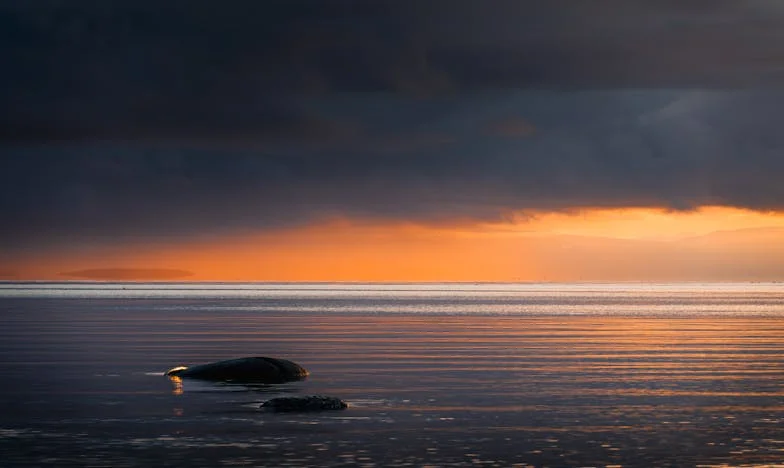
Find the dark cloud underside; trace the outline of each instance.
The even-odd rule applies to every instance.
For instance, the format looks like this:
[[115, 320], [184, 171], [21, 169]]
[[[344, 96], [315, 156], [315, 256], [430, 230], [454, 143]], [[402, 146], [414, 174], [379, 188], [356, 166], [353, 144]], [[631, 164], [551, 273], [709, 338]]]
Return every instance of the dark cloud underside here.
[[[336, 216], [424, 221], [459, 219], [498, 220], [516, 210], [555, 210], [600, 206], [661, 206], [685, 210], [703, 205], [725, 205], [767, 210], [784, 210], [783, 158], [784, 138], [779, 122], [784, 121], [784, 92], [616, 92], [560, 93], [521, 92], [459, 100], [442, 104], [452, 108], [446, 116], [429, 116], [427, 105], [415, 100], [404, 103], [396, 98], [365, 103], [353, 110], [356, 120], [380, 107], [408, 122], [397, 129], [397, 140], [370, 130], [350, 139], [317, 142], [274, 141], [245, 149], [231, 146], [195, 148], [184, 143], [154, 144], [110, 143], [7, 147], [0, 177], [4, 242], [122, 238], [156, 239], [291, 226]], [[521, 114], [536, 131], [532, 134], [496, 135], [494, 124]], [[330, 108], [334, 103], [318, 101], [312, 107]], [[351, 118], [342, 107], [340, 119]], [[365, 126], [376, 125], [370, 117]]]
[[585, 206], [664, 206], [682, 209], [713, 204], [784, 210], [784, 136], [779, 123], [784, 121], [784, 9], [778, 1], [470, 1], [426, 2], [284, 0], [218, 2], [192, 1], [6, 0], [0, 4], [0, 242], [7, 246], [167, 239], [296, 225], [332, 216], [415, 220], [498, 219], [517, 209], [567, 209]]
[[0, 142], [87, 141], [98, 139], [151, 139], [188, 138], [245, 140], [256, 138], [320, 138], [333, 131], [332, 125], [296, 101], [296, 97], [337, 93], [386, 93], [422, 97], [462, 94], [512, 88], [678, 88], [777, 87], [784, 83], [784, 9], [777, 0], [684, 0], [680, 1], [612, 0], [397, 1], [377, 0], [236, 0], [217, 6], [214, 1], [88, 0], [6, 0], [0, 4]]

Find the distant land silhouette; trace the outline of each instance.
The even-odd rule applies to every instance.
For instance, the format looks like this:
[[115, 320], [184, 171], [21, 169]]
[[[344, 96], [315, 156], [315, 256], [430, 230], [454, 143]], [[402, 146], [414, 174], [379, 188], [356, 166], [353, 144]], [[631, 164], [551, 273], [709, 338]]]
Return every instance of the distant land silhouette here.
[[60, 273], [61, 276], [65, 276], [77, 278], [99, 280], [169, 280], [182, 278], [192, 276], [192, 272], [184, 270], [174, 269], [140, 268], [102, 268], [98, 269], [87, 269]]

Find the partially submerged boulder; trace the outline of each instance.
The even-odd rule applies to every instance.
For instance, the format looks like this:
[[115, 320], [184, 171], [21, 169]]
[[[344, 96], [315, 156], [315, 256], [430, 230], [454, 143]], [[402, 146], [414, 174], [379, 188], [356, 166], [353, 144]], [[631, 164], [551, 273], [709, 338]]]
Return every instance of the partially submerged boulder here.
[[165, 375], [169, 376], [214, 381], [249, 383], [276, 384], [303, 380], [309, 375], [308, 371], [299, 365], [291, 361], [283, 359], [266, 357], [245, 357], [189, 367], [180, 366], [169, 370]]
[[310, 396], [286, 397], [274, 398], [265, 402], [261, 405], [261, 409], [277, 412], [302, 412], [332, 410], [343, 410], [347, 408], [348, 404], [339, 398], [319, 395], [314, 395]]

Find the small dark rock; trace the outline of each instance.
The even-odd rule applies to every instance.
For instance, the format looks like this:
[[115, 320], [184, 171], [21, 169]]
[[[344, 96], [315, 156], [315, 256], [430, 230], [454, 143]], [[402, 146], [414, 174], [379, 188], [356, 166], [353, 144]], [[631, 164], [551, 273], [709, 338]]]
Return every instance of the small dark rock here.
[[266, 357], [245, 357], [189, 367], [176, 367], [168, 371], [166, 375], [172, 377], [187, 378], [216, 381], [247, 383], [276, 384], [303, 380], [309, 375], [308, 371], [299, 365], [291, 361], [283, 359]]
[[313, 396], [287, 397], [274, 398], [263, 403], [260, 408], [267, 410], [278, 412], [313, 411], [332, 410], [342, 410], [347, 408], [348, 404], [339, 398], [326, 396], [315, 395]]

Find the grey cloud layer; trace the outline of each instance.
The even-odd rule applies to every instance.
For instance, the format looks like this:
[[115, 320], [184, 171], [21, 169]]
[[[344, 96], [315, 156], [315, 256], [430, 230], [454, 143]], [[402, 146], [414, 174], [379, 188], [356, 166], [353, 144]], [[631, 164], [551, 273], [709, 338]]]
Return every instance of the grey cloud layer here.
[[708, 204], [784, 210], [783, 122], [784, 118], [784, 6], [770, 0], [447, 1], [285, 0], [216, 2], [198, 1], [6, 0], [0, 4], [0, 241], [9, 246], [166, 239], [296, 225], [331, 216], [394, 218], [430, 222], [460, 218], [496, 220], [516, 210], [573, 208], [584, 206], [666, 206], [682, 209]]
[[[394, 219], [430, 222], [460, 219], [500, 220], [516, 210], [560, 210], [597, 206], [665, 206], [680, 210], [715, 204], [763, 209], [784, 209], [783, 159], [784, 135], [778, 123], [784, 121], [784, 92], [720, 91], [595, 91], [561, 92], [520, 91], [426, 100], [381, 95], [316, 97], [307, 103], [327, 121], [359, 122], [350, 137], [303, 140], [292, 138], [248, 146], [219, 142], [203, 147], [186, 142], [151, 143], [89, 143], [6, 147], [0, 179], [0, 207], [4, 219], [3, 242], [12, 243], [42, 242], [56, 238], [64, 242], [130, 239], [157, 240], [298, 225], [333, 216]], [[498, 135], [497, 124], [526, 122], [536, 131]]]
[[471, 93], [513, 88], [677, 88], [778, 87], [784, 84], [784, 9], [774, 0], [692, 0], [670, 1], [624, 0], [493, 0], [482, 2], [464, 0], [409, 2], [381, 0], [236, 0], [217, 7], [213, 1], [91, 0], [7, 0], [0, 5], [0, 143], [109, 139], [202, 138], [243, 140], [278, 136], [296, 122], [312, 133], [285, 136], [320, 137], [333, 129], [323, 127], [309, 109], [292, 107], [290, 100], [296, 96], [352, 92], [390, 93], [422, 97]]

